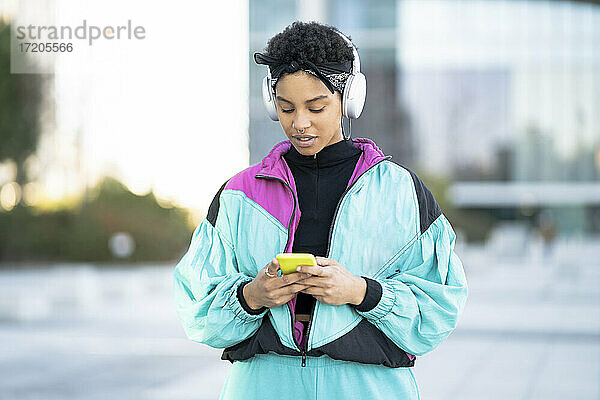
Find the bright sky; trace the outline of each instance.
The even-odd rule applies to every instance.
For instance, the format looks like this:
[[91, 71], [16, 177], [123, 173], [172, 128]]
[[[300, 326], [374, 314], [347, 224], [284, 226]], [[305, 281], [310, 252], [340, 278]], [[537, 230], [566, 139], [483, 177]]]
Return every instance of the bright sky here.
[[[144, 27], [146, 35], [144, 40], [97, 41], [90, 47], [83, 41], [74, 41], [75, 51], [57, 58], [55, 81], [56, 117], [56, 134], [45, 137], [40, 156], [40, 163], [47, 166], [43, 172], [48, 194], [57, 197], [70, 188], [68, 182], [86, 181], [92, 185], [102, 175], [108, 173], [121, 179], [135, 192], [142, 194], [153, 188], [157, 195], [183, 206], [205, 211], [214, 195], [224, 181], [248, 165], [248, 13], [246, 1], [225, 2], [170, 1], [166, 2], [104, 0], [100, 1], [56, 0], [56, 25], [80, 26], [83, 20], [100, 27], [123, 25], [129, 20]], [[19, 3], [18, 15], [26, 15], [37, 2], [29, 1]], [[79, 142], [81, 161], [75, 157]], [[84, 172], [78, 173], [78, 162]]]

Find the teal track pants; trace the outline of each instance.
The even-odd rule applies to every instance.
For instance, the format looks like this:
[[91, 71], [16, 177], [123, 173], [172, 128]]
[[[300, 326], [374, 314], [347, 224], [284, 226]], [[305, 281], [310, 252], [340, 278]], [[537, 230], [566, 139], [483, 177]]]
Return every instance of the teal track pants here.
[[234, 362], [226, 379], [221, 395], [220, 400], [244, 399], [249, 400], [258, 399], [265, 400], [302, 399], [321, 400], [342, 399], [346, 400], [397, 399], [420, 400], [417, 384], [410, 368], [390, 368], [385, 366], [334, 360], [327, 356], [317, 357], [307, 357], [305, 367], [301, 366], [301, 356], [283, 356], [271, 352], [267, 354], [258, 354], [247, 360]]

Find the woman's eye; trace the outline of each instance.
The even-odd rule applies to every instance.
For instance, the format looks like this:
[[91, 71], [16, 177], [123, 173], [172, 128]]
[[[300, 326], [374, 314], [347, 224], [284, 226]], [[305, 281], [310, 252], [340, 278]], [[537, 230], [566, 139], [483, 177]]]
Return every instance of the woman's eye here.
[[[322, 109], [309, 109], [309, 111], [314, 113], [318, 113], [323, 111], [325, 107], [320, 108]], [[291, 113], [295, 110], [293, 109], [285, 109], [281, 108], [281, 112], [284, 113]]]

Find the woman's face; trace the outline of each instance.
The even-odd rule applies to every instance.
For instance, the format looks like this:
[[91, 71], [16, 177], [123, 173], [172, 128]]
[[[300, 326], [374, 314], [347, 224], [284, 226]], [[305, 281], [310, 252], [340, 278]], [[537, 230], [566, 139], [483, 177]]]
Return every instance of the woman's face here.
[[[286, 74], [279, 78], [276, 84], [276, 107], [280, 123], [285, 133], [298, 152], [304, 155], [314, 155], [327, 146], [338, 142], [343, 139], [342, 135], [341, 124], [342, 113], [340, 95], [337, 91], [332, 94], [322, 81], [305, 71], [298, 71], [292, 74]], [[307, 141], [300, 141], [302, 137], [311, 139]], [[305, 129], [304, 133], [297, 132]]]

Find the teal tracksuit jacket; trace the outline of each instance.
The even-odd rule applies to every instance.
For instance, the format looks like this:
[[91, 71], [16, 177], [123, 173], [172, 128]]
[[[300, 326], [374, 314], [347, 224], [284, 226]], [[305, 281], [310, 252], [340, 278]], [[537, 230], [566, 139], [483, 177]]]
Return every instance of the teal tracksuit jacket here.
[[174, 290], [176, 309], [186, 335], [194, 341], [225, 350], [222, 358], [233, 362], [220, 398], [279, 399], [283, 396], [302, 399], [419, 398], [417, 386], [411, 370], [415, 357], [431, 351], [453, 331], [466, 302], [468, 289], [462, 263], [454, 251], [455, 234], [430, 192], [413, 172], [393, 162], [368, 138], [355, 138], [352, 143], [362, 152], [347, 188], [340, 198], [330, 231], [327, 257], [334, 259], [355, 275], [372, 278], [382, 285], [380, 301], [370, 311], [362, 312], [349, 304], [336, 306], [316, 301], [308, 328], [306, 348], [301, 348], [294, 332], [293, 302], [255, 314], [248, 313], [239, 302], [238, 289], [242, 283], [251, 280], [278, 253], [291, 251], [300, 213], [293, 176], [283, 157], [292, 144], [287, 140], [277, 144], [261, 162], [235, 175], [221, 187], [210, 206], [208, 214], [194, 232], [189, 249], [174, 269]]

